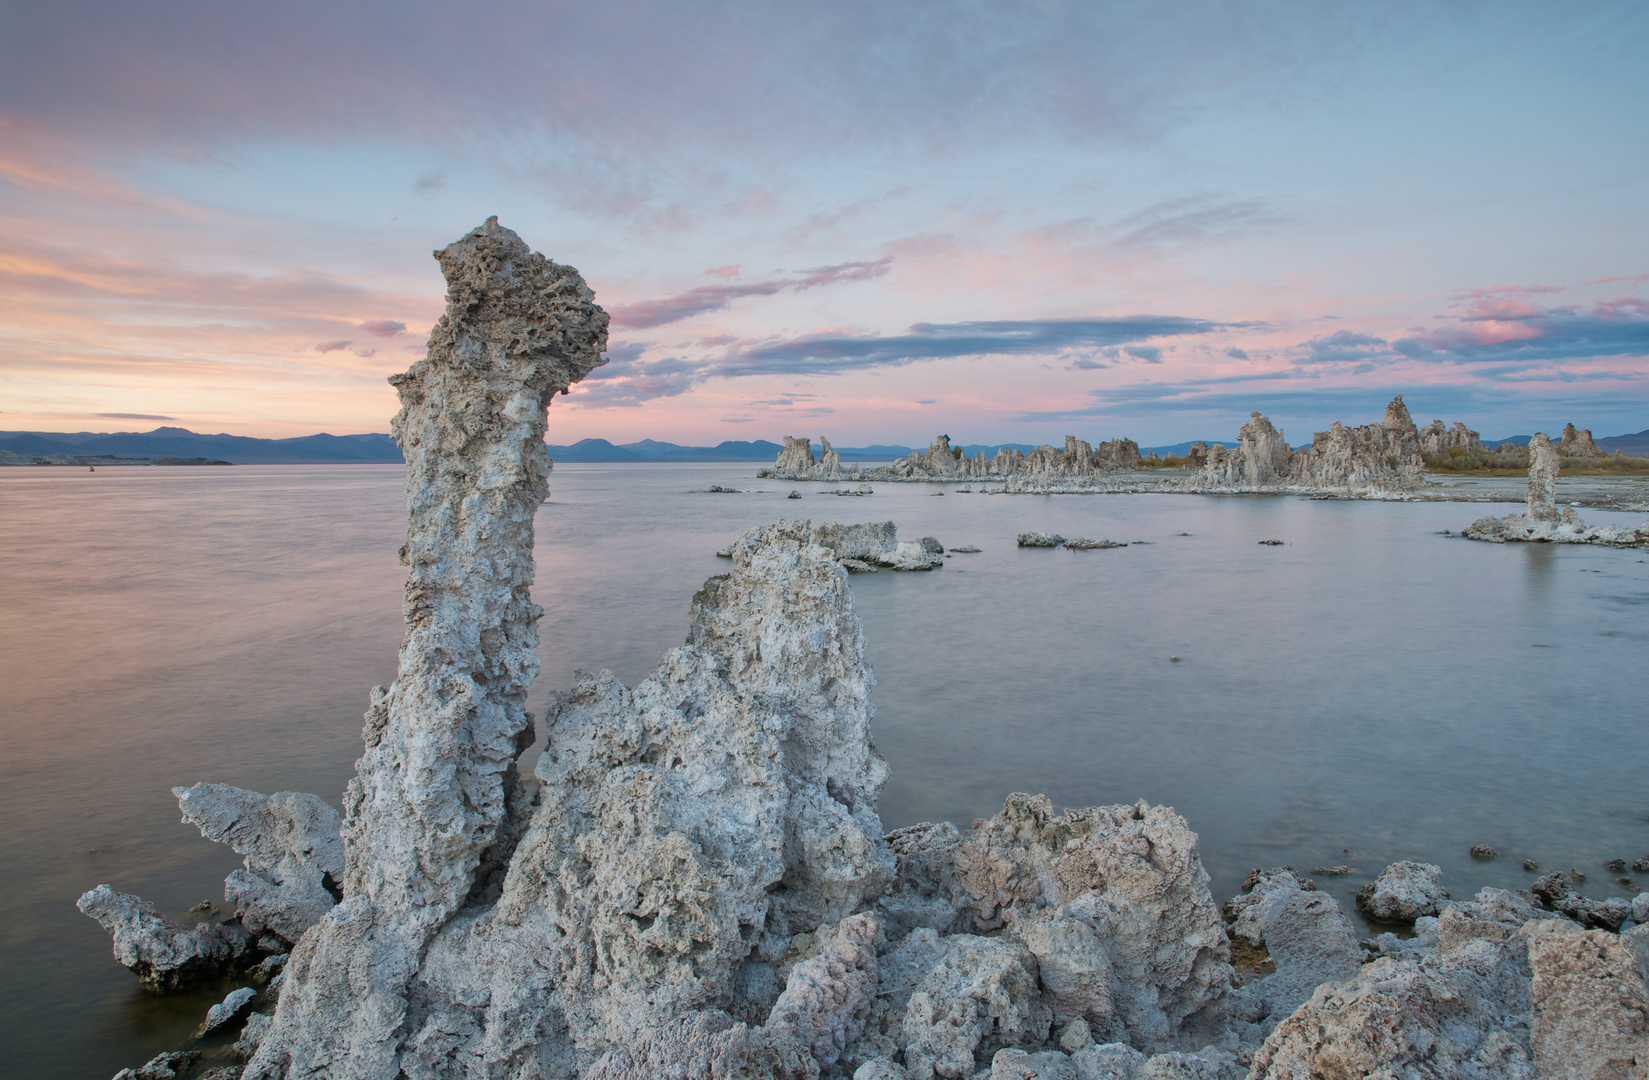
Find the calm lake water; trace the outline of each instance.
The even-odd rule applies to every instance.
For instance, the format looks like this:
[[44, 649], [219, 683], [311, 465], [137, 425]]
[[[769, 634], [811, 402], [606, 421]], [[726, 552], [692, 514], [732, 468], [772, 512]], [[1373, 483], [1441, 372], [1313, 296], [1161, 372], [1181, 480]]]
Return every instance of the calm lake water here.
[[[1480, 544], [1447, 537], [1491, 507], [1315, 501], [1286, 497], [986, 496], [926, 485], [881, 485], [866, 499], [753, 479], [752, 465], [560, 465], [539, 518], [536, 600], [546, 608], [536, 703], [580, 669], [610, 668], [632, 685], [685, 636], [688, 599], [705, 577], [726, 568], [712, 553], [746, 527], [780, 518], [898, 521], [901, 536], [980, 546], [933, 573], [857, 575], [852, 585], [878, 682], [875, 737], [893, 772], [880, 804], [886, 826], [991, 815], [1010, 791], [1044, 791], [1063, 807], [1147, 799], [1175, 806], [1198, 832], [1217, 898], [1231, 894], [1251, 866], [1350, 864], [1357, 874], [1317, 880], [1343, 900], [1392, 860], [1437, 861], [1456, 895], [1530, 883], [1521, 861], [1588, 870], [1592, 895], [1626, 894], [1601, 863], [1649, 854], [1649, 713], [1644, 680], [1649, 641], [1649, 571], [1642, 551]], [[108, 936], [72, 906], [79, 893], [102, 882], [152, 900], [173, 918], [221, 890], [238, 857], [182, 824], [169, 788], [204, 780], [338, 797], [353, 767], [368, 687], [392, 679], [400, 629], [401, 467], [0, 468], [0, 1057], [7, 1075], [98, 1080], [184, 1043], [223, 988], [180, 999], [147, 997], [111, 958]], [[1034, 528], [1145, 544], [1088, 552], [1016, 549], [1015, 533]], [[1474, 862], [1469, 845], [1493, 844], [1501, 858]], [[1585, 511], [1588, 520], [1636, 523], [1638, 517]], [[711, 482], [746, 489], [736, 496], [701, 493]]]

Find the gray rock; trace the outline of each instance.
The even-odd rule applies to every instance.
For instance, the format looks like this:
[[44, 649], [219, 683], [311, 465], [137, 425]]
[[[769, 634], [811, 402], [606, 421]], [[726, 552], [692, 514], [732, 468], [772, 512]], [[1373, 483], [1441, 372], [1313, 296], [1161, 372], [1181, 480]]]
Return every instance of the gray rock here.
[[1413, 922], [1421, 916], [1436, 916], [1440, 901], [1448, 896], [1441, 884], [1442, 869], [1433, 864], [1400, 861], [1389, 866], [1372, 882], [1359, 891], [1356, 898], [1357, 908], [1372, 919], [1385, 922]]
[[1251, 874], [1247, 891], [1227, 904], [1227, 914], [1233, 918], [1232, 934], [1264, 947], [1275, 966], [1274, 973], [1254, 981], [1238, 992], [1263, 1003], [1263, 1028], [1267, 1030], [1310, 998], [1319, 985], [1341, 983], [1356, 976], [1364, 960], [1351, 922], [1334, 898], [1320, 891], [1286, 867]]
[[1632, 921], [1641, 925], [1649, 923], [1649, 892], [1643, 892], [1634, 897], [1631, 902], [1631, 917]]
[[174, 1080], [188, 1071], [199, 1059], [201, 1055], [198, 1051], [163, 1052], [138, 1069], [124, 1069], [115, 1075], [114, 1080]]
[[931, 1080], [935, 1075], [950, 1078], [971, 1078], [980, 1062], [988, 1061], [997, 1049], [1026, 1043], [1039, 1044], [1047, 1038], [1051, 1016], [1038, 991], [1037, 962], [1026, 947], [1010, 940], [959, 934], [946, 938], [947, 952], [909, 999], [904, 1024], [907, 1070], [912, 1080]]
[[1058, 534], [1031, 531], [1018, 534], [1017, 543], [1018, 547], [1057, 547], [1065, 542], [1065, 538]]
[[166, 920], [153, 905], [136, 896], [116, 893], [105, 883], [83, 894], [76, 903], [80, 911], [94, 919], [112, 935], [115, 958], [136, 975], [145, 988], [162, 994], [185, 989], [216, 978], [239, 965], [250, 950], [250, 936], [237, 924], [183, 926]]
[[465, 903], [495, 897], [530, 809], [514, 761], [533, 740], [525, 693], [539, 665], [535, 652], [539, 609], [531, 600], [533, 518], [546, 493], [551, 463], [544, 450], [545, 411], [553, 397], [603, 362], [608, 319], [577, 272], [536, 254], [494, 218], [436, 254], [449, 288], [447, 309], [430, 334], [428, 356], [392, 380], [403, 404], [391, 427], [407, 461], [406, 628], [396, 682], [373, 692], [363, 735], [366, 749], [344, 799], [345, 895], [297, 944], [271, 1032], [247, 1068], [247, 1078], [325, 1074], [392, 1080], [399, 1072], [410, 985], [432, 940]]
[[211, 1007], [202, 1023], [196, 1032], [196, 1038], [204, 1037], [237, 1020], [250, 1009], [253, 1001], [257, 994], [257, 990], [251, 987], [243, 987], [231, 992], [223, 1001]]
[[[1151, 1051], [1167, 1050], [1215, 1013], [1231, 982], [1228, 942], [1197, 851], [1196, 836], [1172, 809], [1141, 804], [1073, 810], [1056, 817], [1047, 797], [1013, 794], [997, 817], [975, 821], [971, 837], [957, 849], [956, 866], [975, 931], [1005, 930], [1043, 943], [1038, 920], [1071, 918], [1085, 923], [1098, 935], [1110, 967], [1111, 1016], [1100, 1024], [1090, 1017], [1096, 1037], [1121, 1040]], [[1085, 940], [1062, 932], [1045, 935], [1058, 946], [1048, 956], [1070, 944], [1073, 979], [1094, 980]], [[1074, 991], [1096, 1006], [1100, 999], [1097, 986]]]
[[1027, 1052], [1021, 1049], [1011, 1048], [999, 1050], [991, 1060], [990, 1080], [1077, 1080], [1076, 1066], [1066, 1054], [1056, 1051]]
[[238, 1038], [233, 1047], [234, 1052], [244, 1061], [250, 1061], [272, 1027], [274, 1021], [272, 1016], [254, 1011], [248, 1015]]
[[1148, 1059], [1146, 1055], [1124, 1043], [1108, 1043], [1091, 1046], [1071, 1055], [1079, 1080], [1137, 1080]]
[[885, 1057], [879, 1057], [860, 1065], [852, 1074], [853, 1080], [907, 1080], [907, 1072], [902, 1066]]
[[268, 796], [223, 784], [204, 783], [173, 788], [186, 822], [197, 825], [205, 838], [226, 844], [244, 857], [244, 869], [232, 872], [225, 882], [225, 898], [236, 905], [241, 922], [254, 935], [268, 929], [292, 943], [336, 903], [333, 894], [343, 879], [344, 860], [339, 814], [315, 795], [283, 791]]
[[1531, 1039], [1534, 1061], [1542, 1076], [1598, 1080], [1649, 1075], [1649, 927], [1639, 927], [1620, 936], [1602, 930], [1549, 933], [1529, 937], [1528, 956], [1533, 973], [1531, 988], [1533, 1010]]
[[1542, 522], [1559, 520], [1559, 513], [1555, 506], [1556, 482], [1560, 467], [1560, 457], [1545, 433], [1535, 433], [1529, 444], [1530, 463], [1528, 481], [1527, 516], [1531, 521]]
[[1065, 539], [1064, 547], [1071, 550], [1083, 550], [1121, 548], [1130, 545], [1105, 539], [1093, 539], [1084, 537]]

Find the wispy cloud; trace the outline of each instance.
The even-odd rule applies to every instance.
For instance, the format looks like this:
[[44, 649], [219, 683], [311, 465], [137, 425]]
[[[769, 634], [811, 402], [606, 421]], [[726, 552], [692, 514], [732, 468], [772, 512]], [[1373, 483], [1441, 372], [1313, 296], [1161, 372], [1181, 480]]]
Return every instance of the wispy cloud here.
[[99, 418], [118, 419], [124, 419], [154, 421], [176, 421], [178, 418], [172, 416], [156, 414], [129, 413], [117, 412], [104, 412], [95, 414]]
[[917, 323], [906, 334], [886, 337], [819, 334], [749, 346], [731, 353], [726, 364], [728, 374], [786, 373], [819, 375], [873, 367], [900, 366], [920, 361], [947, 358], [996, 355], [1053, 356], [1069, 350], [1092, 349], [1161, 337], [1205, 334], [1228, 328], [1225, 324], [1173, 316], [1138, 316], [1115, 318], [981, 321], [945, 324]]
[[[799, 291], [842, 283], [870, 280], [886, 274], [893, 263], [890, 256], [878, 260], [851, 262], [802, 271], [792, 276], [742, 284], [699, 286], [671, 296], [612, 306], [609, 312], [614, 326], [635, 329], [654, 328], [728, 307], [737, 300], [753, 296], [769, 296], [788, 291]], [[706, 273], [726, 277], [737, 276], [738, 266], [716, 268]]]
[[359, 324], [358, 328], [366, 332], [379, 337], [390, 338], [406, 330], [406, 324], [400, 321], [390, 320], [370, 320]]

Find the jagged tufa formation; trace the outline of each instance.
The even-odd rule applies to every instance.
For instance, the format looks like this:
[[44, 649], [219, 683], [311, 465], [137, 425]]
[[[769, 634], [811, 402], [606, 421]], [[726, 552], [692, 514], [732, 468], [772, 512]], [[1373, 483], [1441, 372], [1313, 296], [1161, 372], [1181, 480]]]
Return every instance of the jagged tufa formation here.
[[374, 691], [364, 730], [365, 751], [344, 798], [345, 897], [296, 948], [272, 1031], [248, 1075], [396, 1077], [412, 981], [433, 938], [469, 899], [483, 897], [494, 884], [522, 827], [526, 809], [513, 763], [534, 737], [525, 696], [538, 667], [536, 621], [542, 611], [531, 601], [533, 516], [547, 494], [546, 410], [551, 398], [601, 364], [608, 319], [577, 272], [533, 252], [494, 218], [436, 254], [448, 286], [447, 309], [430, 334], [427, 357], [393, 380], [403, 404], [391, 427], [407, 461], [406, 630], [394, 684]]

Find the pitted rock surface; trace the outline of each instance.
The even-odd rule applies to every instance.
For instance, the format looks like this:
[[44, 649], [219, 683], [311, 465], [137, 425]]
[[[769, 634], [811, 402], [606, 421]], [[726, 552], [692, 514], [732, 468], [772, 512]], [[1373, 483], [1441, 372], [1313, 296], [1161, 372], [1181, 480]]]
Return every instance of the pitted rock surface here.
[[334, 894], [344, 877], [344, 856], [338, 812], [314, 795], [283, 791], [268, 796], [223, 784], [203, 783], [172, 789], [187, 822], [197, 825], [205, 838], [226, 844], [244, 857], [244, 869], [232, 872], [225, 882], [225, 898], [236, 905], [241, 924], [254, 935], [268, 929], [291, 943], [335, 905]]

